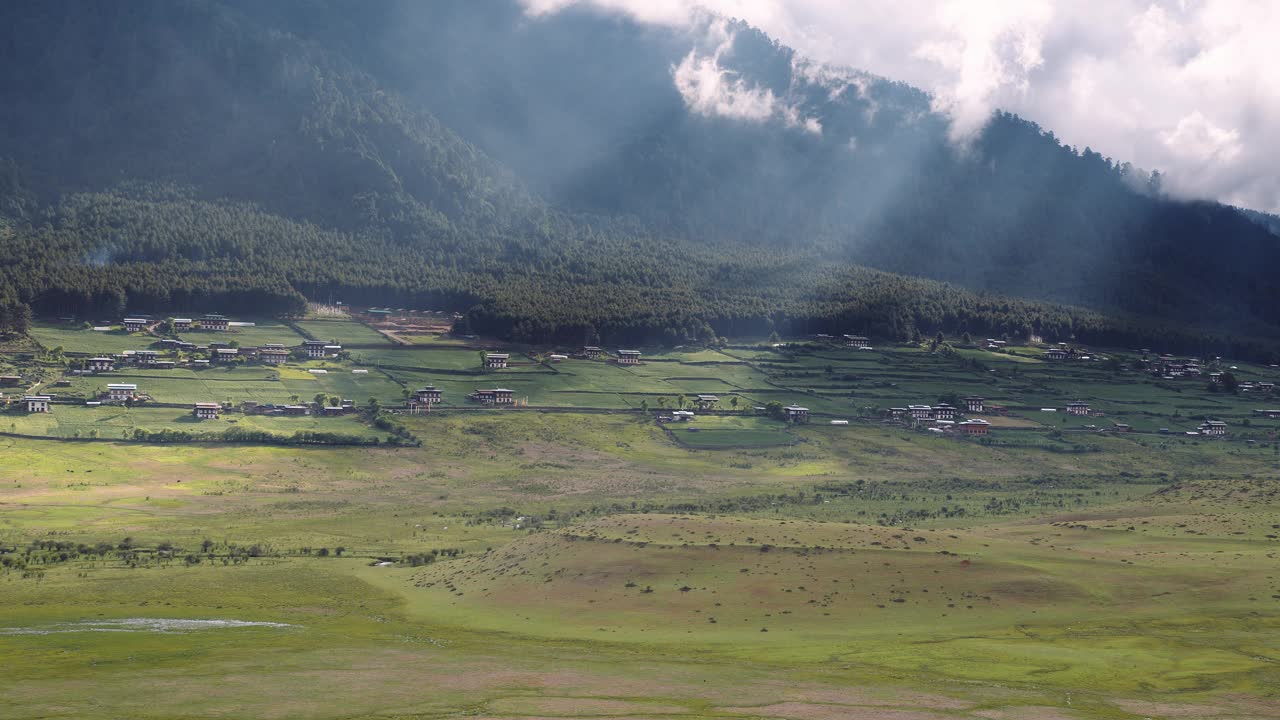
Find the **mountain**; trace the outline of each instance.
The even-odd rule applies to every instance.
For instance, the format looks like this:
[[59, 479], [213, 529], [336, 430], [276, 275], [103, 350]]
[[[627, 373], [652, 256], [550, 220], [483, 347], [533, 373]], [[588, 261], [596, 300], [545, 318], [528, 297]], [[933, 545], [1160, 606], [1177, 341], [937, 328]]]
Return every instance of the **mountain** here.
[[692, 29], [653, 28], [588, 10], [530, 18], [514, 0], [440, 2], [328, 0], [143, 0], [122, 4], [52, 0], [0, 8], [0, 285], [0, 321], [23, 312], [94, 314], [204, 307], [296, 313], [306, 298], [419, 304], [464, 310], [475, 329], [527, 340], [680, 341], [747, 332], [857, 330], [905, 337], [937, 330], [1155, 340], [1176, 329], [1183, 347], [1259, 347], [1280, 326], [1280, 289], [1272, 282], [1280, 244], [1255, 218], [1219, 204], [1177, 202], [1160, 195], [1158, 178], [1093, 153], [1065, 147], [1050, 133], [1013, 115], [999, 114], [968, 147], [958, 148], [925, 92], [862, 72], [816, 66], [746, 25], [710, 17]]

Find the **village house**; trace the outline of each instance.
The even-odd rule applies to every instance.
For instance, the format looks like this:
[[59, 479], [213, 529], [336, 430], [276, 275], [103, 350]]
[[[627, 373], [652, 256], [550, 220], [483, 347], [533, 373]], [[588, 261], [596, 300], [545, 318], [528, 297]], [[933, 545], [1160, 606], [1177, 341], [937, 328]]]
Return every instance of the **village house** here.
[[809, 409], [801, 406], [786, 406], [784, 410], [788, 422], [797, 423], [807, 423], [809, 420]]
[[1212, 372], [1207, 375], [1211, 383], [1217, 385], [1222, 383], [1223, 376], [1223, 372]]
[[640, 363], [641, 353], [637, 350], [619, 350], [618, 355], [618, 363], [625, 365], [635, 365]]
[[720, 399], [716, 395], [706, 394], [698, 394], [695, 399], [695, 403], [699, 409], [710, 409], [719, 403]]
[[1256, 384], [1257, 391], [1267, 393], [1269, 394], [1274, 392], [1275, 388], [1275, 384], [1272, 382], [1260, 382]]
[[181, 332], [189, 331], [194, 321], [190, 318], [174, 318], [171, 320], [174, 331]]
[[548, 357], [549, 361], [554, 362], [562, 362], [568, 359], [568, 356], [563, 354], [550, 354]]
[[687, 422], [695, 418], [696, 414], [693, 411], [677, 410], [671, 413], [672, 419], [679, 422]]
[[514, 404], [514, 394], [511, 389], [496, 388], [495, 389], [477, 390], [469, 397], [474, 400], [486, 405], [509, 405]]
[[21, 376], [17, 375], [4, 375], [0, 377], [0, 385], [5, 386], [15, 386], [21, 384], [22, 380]]
[[1126, 433], [1131, 432], [1132, 428], [1129, 424], [1121, 423], [1113, 423], [1113, 430], [1118, 433]]
[[176, 368], [176, 362], [171, 360], [157, 360], [152, 365], [153, 368], [159, 370], [171, 370]]
[[229, 327], [229, 320], [224, 316], [216, 314], [207, 314], [201, 318], [199, 324], [201, 329], [208, 331], [215, 331], [220, 332], [227, 331]]
[[149, 366], [153, 365], [158, 361], [160, 352], [152, 350], [137, 350], [133, 355], [135, 362], [141, 366]]
[[1088, 416], [1090, 413], [1090, 405], [1086, 402], [1077, 400], [1067, 403], [1066, 407], [1068, 414], [1079, 416]]
[[908, 409], [903, 407], [891, 407], [889, 411], [891, 419], [901, 421], [908, 415]]
[[334, 355], [341, 351], [341, 346], [331, 344], [322, 340], [305, 340], [302, 346], [306, 354], [309, 359], [323, 359], [329, 356]]
[[86, 369], [92, 372], [111, 372], [114, 368], [114, 362], [112, 358], [106, 357], [89, 358], [86, 362]]
[[195, 404], [193, 410], [194, 417], [200, 420], [209, 420], [218, 419], [221, 409], [221, 404], [214, 402], [201, 402]]
[[43, 395], [28, 395], [23, 398], [28, 413], [50, 413], [51, 397]]
[[484, 359], [484, 366], [486, 370], [503, 369], [507, 369], [509, 358], [509, 354], [501, 353], [487, 353]]
[[240, 354], [237, 348], [218, 348], [213, 350], [213, 355], [212, 359], [216, 362], [225, 363], [234, 362]]
[[957, 414], [957, 409], [948, 404], [942, 404], [932, 408], [932, 417], [936, 420], [953, 421]]
[[870, 347], [870, 342], [867, 337], [850, 335], [845, 334], [844, 337], [849, 347], [860, 348]]
[[1051, 348], [1042, 354], [1042, 357], [1047, 360], [1056, 361], [1065, 360], [1068, 356], [1068, 351], [1061, 348]]
[[146, 330], [149, 323], [148, 319], [140, 318], [125, 318], [123, 321], [123, 325], [126, 332], [142, 332]]
[[979, 419], [970, 419], [959, 423], [956, 427], [964, 434], [976, 436], [984, 436], [988, 434], [990, 429], [990, 424], [988, 421]]
[[281, 414], [291, 416], [307, 416], [311, 414], [311, 408], [307, 405], [287, 405], [275, 409]]
[[210, 361], [206, 359], [196, 359], [192, 361], [193, 368], [198, 369], [204, 369], [210, 367]]
[[1280, 419], [1280, 409], [1253, 409], [1253, 414], [1270, 419]]
[[1227, 423], [1220, 421], [1215, 421], [1211, 420], [1203, 423], [1198, 428], [1202, 435], [1213, 437], [1222, 437], [1226, 435]]
[[990, 350], [995, 350], [1004, 349], [1007, 345], [1007, 341], [990, 338], [986, 338], [986, 348]]
[[602, 348], [595, 346], [585, 346], [582, 351], [582, 355], [589, 359], [598, 359], [603, 356], [604, 352]]
[[411, 405], [415, 403], [421, 405], [427, 406], [440, 403], [442, 402], [442, 391], [431, 384], [415, 391], [414, 395], [410, 401]]
[[261, 362], [271, 365], [280, 365], [286, 363], [289, 357], [289, 353], [286, 349], [268, 348], [259, 349], [258, 357]]
[[106, 395], [108, 400], [115, 402], [122, 402], [131, 400], [135, 398], [137, 394], [137, 384], [108, 384]]
[[50, 409], [50, 405], [54, 398], [44, 395], [28, 395], [21, 400], [27, 404], [27, 413], [49, 413]]
[[970, 396], [963, 399], [964, 404], [967, 412], [972, 413], [984, 413], [985, 409], [985, 400], [983, 397], [975, 396]]
[[927, 420], [932, 418], [933, 408], [927, 405], [910, 405], [908, 408], [908, 412], [914, 420]]

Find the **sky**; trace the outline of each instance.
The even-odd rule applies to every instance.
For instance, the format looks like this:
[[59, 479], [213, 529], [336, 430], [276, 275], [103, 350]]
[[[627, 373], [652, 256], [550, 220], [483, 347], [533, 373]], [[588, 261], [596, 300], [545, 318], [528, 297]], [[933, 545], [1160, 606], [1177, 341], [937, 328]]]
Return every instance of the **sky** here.
[[[980, 129], [996, 108], [1012, 111], [1054, 132], [1062, 142], [1164, 174], [1164, 190], [1183, 197], [1207, 198], [1280, 214], [1280, 62], [1280, 0], [699, 0], [522, 0], [530, 14], [552, 13], [574, 4], [623, 13], [642, 21], [677, 26], [695, 23], [699, 6], [719, 15], [745, 20], [818, 63], [852, 67], [920, 87], [934, 94], [936, 107], [952, 116], [952, 135], [959, 141]], [[715, 94], [716, 57], [692, 54], [689, 63], [673, 68], [673, 80], [694, 110], [750, 118], [771, 100], [740, 86], [729, 96]], [[817, 130], [811, 120], [796, 118], [797, 125]]]

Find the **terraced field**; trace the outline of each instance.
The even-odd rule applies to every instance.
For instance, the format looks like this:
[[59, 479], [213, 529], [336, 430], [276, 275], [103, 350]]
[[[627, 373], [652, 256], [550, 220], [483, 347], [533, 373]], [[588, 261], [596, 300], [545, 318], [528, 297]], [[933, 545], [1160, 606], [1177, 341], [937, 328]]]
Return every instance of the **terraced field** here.
[[[26, 717], [615, 718], [982, 720], [1271, 719], [1280, 700], [1280, 423], [1252, 416], [1272, 398], [1212, 391], [1201, 381], [1166, 382], [1100, 364], [1064, 365], [977, 351], [749, 347], [648, 352], [640, 367], [579, 359], [479, 373], [479, 348], [426, 347], [356, 350], [349, 358], [291, 364], [70, 376], [52, 353], [5, 357], [24, 377], [69, 401], [114, 381], [135, 382], [158, 402], [309, 400], [318, 393], [399, 407], [405, 391], [430, 383], [444, 390], [445, 404], [428, 415], [389, 414], [421, 447], [215, 445], [126, 442], [136, 430], [331, 432], [385, 440], [388, 432], [359, 417], [274, 419], [228, 412], [218, 421], [196, 422], [185, 407], [92, 407], [58, 403], [50, 415], [0, 414], [0, 694], [4, 716]], [[884, 422], [881, 408], [972, 394], [1009, 407], [985, 439], [944, 436]], [[480, 410], [463, 399], [475, 388], [508, 386], [531, 407]], [[708, 391], [720, 397], [719, 409], [683, 424], [654, 420]], [[789, 425], [752, 409], [770, 402], [804, 404], [816, 414], [809, 425]], [[1225, 441], [1180, 434], [1210, 414], [1231, 423]], [[1059, 410], [1076, 397], [1090, 401], [1106, 417], [1072, 418]], [[1239, 365], [1241, 377], [1270, 378], [1274, 368]], [[1114, 421], [1132, 423], [1132, 434], [1097, 433]]]

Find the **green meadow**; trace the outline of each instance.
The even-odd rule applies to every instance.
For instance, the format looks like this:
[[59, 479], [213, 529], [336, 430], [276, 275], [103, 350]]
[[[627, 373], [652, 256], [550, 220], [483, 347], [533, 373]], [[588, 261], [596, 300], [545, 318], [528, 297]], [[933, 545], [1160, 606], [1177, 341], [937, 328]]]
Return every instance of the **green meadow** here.
[[[1062, 365], [1016, 355], [887, 346], [874, 351], [746, 346], [649, 352], [636, 368], [599, 361], [521, 362], [506, 371], [480, 372], [478, 348], [388, 346], [334, 361], [170, 371], [122, 370], [49, 389], [70, 400], [117, 381], [134, 382], [161, 403], [310, 400], [316, 393], [382, 402], [420, 447], [153, 444], [125, 441], [134, 429], [321, 431], [385, 438], [366, 418], [259, 417], [232, 412], [215, 421], [195, 421], [185, 407], [56, 405], [50, 415], [0, 414], [0, 716], [52, 718], [647, 718], [969, 720], [1270, 718], [1280, 700], [1280, 423], [1253, 417], [1271, 398], [1211, 391], [1201, 380], [1169, 382], [1101, 363]], [[985, 439], [944, 436], [885, 422], [881, 409], [970, 393], [1010, 408]], [[405, 391], [430, 383], [444, 390], [445, 405], [428, 415], [398, 412]], [[474, 388], [511, 387], [530, 407], [481, 410], [464, 399]], [[719, 406], [687, 423], [655, 421], [699, 393], [717, 393]], [[769, 402], [804, 404], [816, 414], [809, 425], [790, 425], [752, 410]], [[1231, 423], [1224, 441], [1182, 435], [1207, 415]], [[1079, 397], [1106, 417], [1067, 417], [1062, 406]], [[1240, 365], [1240, 376], [1266, 380], [1274, 369]], [[57, 361], [44, 359], [40, 371], [52, 384]], [[1132, 433], [1097, 432], [1127, 422]]]

